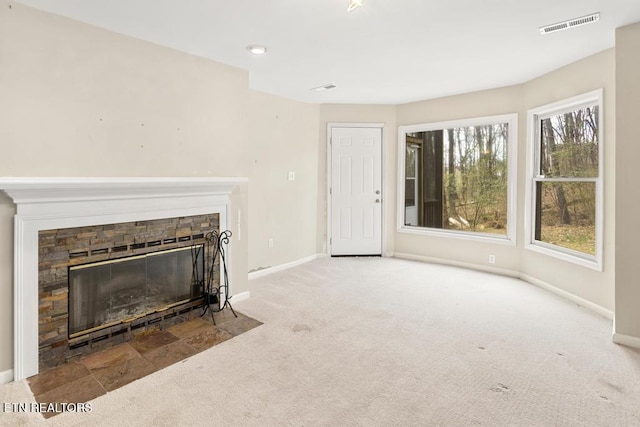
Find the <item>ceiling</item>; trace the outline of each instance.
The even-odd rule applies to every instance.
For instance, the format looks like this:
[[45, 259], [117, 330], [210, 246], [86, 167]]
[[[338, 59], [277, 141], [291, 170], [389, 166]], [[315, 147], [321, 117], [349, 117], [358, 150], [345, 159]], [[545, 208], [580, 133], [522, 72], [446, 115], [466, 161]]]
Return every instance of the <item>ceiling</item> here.
[[[521, 83], [597, 52], [614, 46], [615, 28], [640, 21], [640, 0], [365, 0], [362, 8], [347, 13], [347, 0], [18, 0], [24, 4], [138, 38], [248, 70], [252, 89], [310, 103], [342, 103], [397, 104]], [[590, 14], [600, 12], [600, 20], [596, 23], [545, 35], [540, 35], [539, 27]], [[257, 57], [245, 49], [250, 44], [267, 45], [268, 53]], [[337, 85], [334, 89], [318, 92], [310, 89], [330, 83]]]

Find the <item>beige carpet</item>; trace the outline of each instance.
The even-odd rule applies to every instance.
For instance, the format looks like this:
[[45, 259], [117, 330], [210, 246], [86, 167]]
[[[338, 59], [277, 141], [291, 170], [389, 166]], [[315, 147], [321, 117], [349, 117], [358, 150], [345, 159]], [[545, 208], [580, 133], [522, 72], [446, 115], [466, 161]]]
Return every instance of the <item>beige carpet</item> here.
[[[46, 421], [38, 414], [0, 414], [1, 425], [118, 426], [248, 425], [257, 426], [441, 426], [506, 425], [539, 426], [579, 425], [610, 426], [640, 425], [640, 352], [611, 343], [612, 322], [545, 291], [517, 280], [469, 270], [395, 259], [365, 258], [326, 258], [251, 281], [251, 298], [235, 305], [238, 310], [263, 322], [262, 326], [92, 401], [91, 414], [64, 413]], [[25, 381], [0, 386], [0, 402], [33, 402]]]

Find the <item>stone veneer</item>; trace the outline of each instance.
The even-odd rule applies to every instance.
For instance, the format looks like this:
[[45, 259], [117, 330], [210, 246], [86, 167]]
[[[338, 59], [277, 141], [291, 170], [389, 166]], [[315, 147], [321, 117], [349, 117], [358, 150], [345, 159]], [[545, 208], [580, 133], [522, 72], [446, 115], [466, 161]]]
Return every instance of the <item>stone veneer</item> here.
[[150, 328], [160, 328], [183, 321], [200, 314], [199, 310], [194, 314], [193, 309], [201, 306], [202, 302], [198, 300], [182, 304], [161, 312], [152, 313], [129, 322], [126, 322], [70, 339], [68, 335], [68, 303], [69, 299], [68, 270], [70, 266], [108, 260], [205, 243], [205, 234], [219, 229], [219, 213], [194, 216], [52, 230], [39, 231], [39, 370], [43, 371], [112, 345], [129, 341], [133, 336]]

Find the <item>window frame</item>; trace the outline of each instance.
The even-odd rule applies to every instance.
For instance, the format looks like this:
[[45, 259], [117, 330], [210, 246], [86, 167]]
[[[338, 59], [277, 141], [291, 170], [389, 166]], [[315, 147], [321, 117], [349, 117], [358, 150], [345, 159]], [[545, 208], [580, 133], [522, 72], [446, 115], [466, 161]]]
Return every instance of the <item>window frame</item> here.
[[[525, 249], [536, 252], [599, 271], [603, 271], [603, 230], [604, 200], [603, 196], [604, 150], [604, 127], [603, 88], [592, 91], [527, 110], [527, 153], [525, 211]], [[536, 205], [536, 182], [595, 182], [595, 256], [535, 239]], [[540, 137], [541, 121], [551, 116], [568, 112], [594, 105], [598, 106], [598, 177], [551, 178], [547, 179], [538, 175], [540, 160]]]
[[[517, 207], [517, 167], [518, 113], [512, 113], [505, 114], [419, 124], [398, 126], [398, 175], [396, 208], [397, 206], [397, 232], [402, 233], [427, 236], [447, 237], [459, 239], [490, 242], [515, 246], [517, 221], [516, 211]], [[424, 227], [405, 225], [405, 169], [406, 137], [408, 133], [444, 130], [450, 128], [488, 125], [507, 122], [509, 129], [507, 148], [507, 221], [506, 234], [502, 235], [480, 232]]]

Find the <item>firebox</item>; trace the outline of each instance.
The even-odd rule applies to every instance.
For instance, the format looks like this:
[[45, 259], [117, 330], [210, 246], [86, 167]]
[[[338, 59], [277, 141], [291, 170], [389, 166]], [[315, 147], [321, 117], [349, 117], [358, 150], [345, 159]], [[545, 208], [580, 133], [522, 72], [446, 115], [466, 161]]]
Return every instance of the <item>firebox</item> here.
[[202, 297], [204, 278], [204, 245], [193, 245], [192, 246], [149, 253], [141, 255], [79, 265], [69, 267], [69, 337], [72, 338], [125, 322], [131, 322], [139, 318], [158, 311], [163, 311], [180, 304]]

